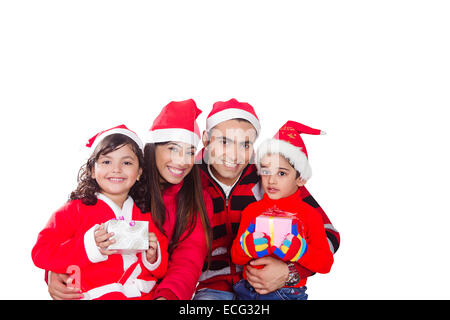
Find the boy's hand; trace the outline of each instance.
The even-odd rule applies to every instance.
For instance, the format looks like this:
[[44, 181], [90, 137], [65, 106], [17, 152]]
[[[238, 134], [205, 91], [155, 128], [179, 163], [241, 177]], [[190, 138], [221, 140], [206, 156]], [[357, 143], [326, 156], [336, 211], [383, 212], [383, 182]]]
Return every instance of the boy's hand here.
[[149, 248], [146, 252], [146, 257], [148, 262], [152, 264], [155, 263], [158, 257], [157, 255], [157, 251], [158, 241], [156, 236], [155, 233], [151, 232], [149, 232]]
[[304, 238], [299, 234], [298, 229], [298, 224], [294, 223], [292, 226], [291, 233], [288, 234], [283, 242], [280, 247], [272, 247], [271, 250], [273, 254], [274, 254], [284, 261], [292, 261], [294, 262], [299, 260], [303, 256], [307, 249], [307, 244]]
[[107, 233], [107, 232], [103, 222], [98, 229], [94, 232], [94, 236], [96, 244], [99, 249], [101, 253], [101, 254], [106, 255], [116, 254], [118, 252], [115, 250], [107, 250], [107, 249], [111, 244], [115, 243], [115, 239], [110, 239], [114, 234], [113, 232], [109, 233]]
[[270, 241], [270, 237], [262, 232], [255, 232], [255, 221], [252, 221], [247, 229], [243, 234], [240, 239], [240, 244], [243, 250], [249, 257], [256, 258], [260, 258], [269, 255], [269, 250], [268, 252]]

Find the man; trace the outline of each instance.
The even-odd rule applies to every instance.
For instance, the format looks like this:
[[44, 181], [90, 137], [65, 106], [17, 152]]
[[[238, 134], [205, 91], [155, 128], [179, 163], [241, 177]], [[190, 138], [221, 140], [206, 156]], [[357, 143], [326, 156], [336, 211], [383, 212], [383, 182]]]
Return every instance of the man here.
[[[213, 201], [214, 212], [211, 224], [213, 231], [212, 257], [208, 268], [206, 261], [194, 299], [198, 300], [235, 299], [231, 287], [242, 278], [242, 272], [246, 273], [247, 279], [259, 294], [266, 294], [282, 287], [286, 284], [293, 285], [301, 279], [315, 274], [298, 264], [286, 263], [281, 260], [271, 257], [264, 257], [253, 261], [243, 271], [243, 266], [232, 264], [230, 253], [233, 240], [236, 236], [239, 226], [241, 212], [249, 204], [262, 198], [262, 190], [256, 168], [252, 160], [254, 152], [253, 145], [260, 132], [260, 125], [259, 120], [252, 106], [247, 103], [240, 102], [234, 99], [228, 101], [215, 103], [211, 112], [207, 118], [206, 130], [203, 134], [204, 149], [197, 155], [197, 160], [201, 169], [203, 178]], [[303, 201], [310, 205], [321, 214], [331, 250], [334, 254], [339, 247], [340, 237], [323, 210], [309, 193], [306, 188], [302, 186], [301, 191]]]

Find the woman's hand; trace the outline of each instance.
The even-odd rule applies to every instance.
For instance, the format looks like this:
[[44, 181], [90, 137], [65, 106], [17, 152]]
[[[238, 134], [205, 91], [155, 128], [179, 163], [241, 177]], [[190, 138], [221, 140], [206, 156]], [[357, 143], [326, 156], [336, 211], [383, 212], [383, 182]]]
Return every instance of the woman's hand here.
[[84, 296], [80, 292], [80, 288], [71, 287], [67, 286], [67, 282], [71, 279], [69, 274], [60, 274], [48, 271], [48, 291], [50, 295], [53, 300], [79, 300]]
[[111, 244], [115, 243], [115, 239], [110, 239], [114, 234], [113, 232], [109, 233], [107, 233], [107, 232], [103, 222], [98, 229], [94, 232], [94, 236], [96, 244], [99, 249], [101, 253], [101, 254], [106, 255], [116, 254], [118, 250], [107, 250], [107, 249]]
[[157, 255], [157, 251], [158, 241], [155, 233], [151, 232], [149, 232], [149, 248], [146, 252], [146, 257], [148, 262], [152, 264], [155, 263], [158, 257]]

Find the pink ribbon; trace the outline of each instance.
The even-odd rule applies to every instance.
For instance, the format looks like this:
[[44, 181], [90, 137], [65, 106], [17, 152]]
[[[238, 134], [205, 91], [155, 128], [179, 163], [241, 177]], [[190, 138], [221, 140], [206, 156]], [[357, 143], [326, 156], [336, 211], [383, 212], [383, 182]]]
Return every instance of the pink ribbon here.
[[271, 217], [290, 218], [294, 218], [295, 216], [295, 214], [281, 210], [276, 207], [272, 207], [265, 211], [262, 215]]
[[[125, 221], [124, 216], [120, 216], [119, 218], [114, 218], [110, 220], [119, 220], [124, 221], [124, 219]], [[135, 221], [130, 221], [129, 224], [131, 227], [135, 226], [136, 222], [135, 224]]]

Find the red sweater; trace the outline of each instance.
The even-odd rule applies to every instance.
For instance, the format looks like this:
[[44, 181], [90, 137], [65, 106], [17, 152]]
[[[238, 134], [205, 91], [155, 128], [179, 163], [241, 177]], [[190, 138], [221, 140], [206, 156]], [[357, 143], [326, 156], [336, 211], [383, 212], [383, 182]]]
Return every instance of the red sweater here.
[[[227, 200], [221, 188], [209, 173], [207, 163], [203, 160], [204, 152], [204, 148], [197, 155], [197, 160], [202, 173], [201, 177], [205, 184], [204, 190], [207, 190], [211, 197], [213, 205], [213, 217], [211, 224], [213, 231], [212, 256], [209, 270], [206, 269], [207, 263], [204, 264], [203, 270], [197, 290], [204, 288], [214, 289], [231, 292], [233, 284], [242, 279], [242, 266], [234, 264], [231, 260], [230, 249], [238, 231], [242, 212], [249, 204], [253, 203], [262, 198], [263, 191], [260, 184], [260, 181], [255, 164], [249, 164], [243, 171], [238, 181], [231, 191]], [[340, 234], [334, 227], [324, 211], [305, 187], [300, 187], [300, 194], [302, 202], [317, 212], [322, 220], [322, 224], [325, 228], [330, 250], [334, 253], [338, 250], [340, 243]], [[307, 278], [315, 273], [297, 263], [295, 265], [301, 277], [301, 278]]]
[[209, 193], [212, 199], [214, 213], [211, 221], [211, 225], [213, 234], [212, 253], [209, 269], [207, 269], [207, 263], [205, 262], [199, 284], [197, 290], [207, 288], [225, 291], [232, 291], [232, 285], [242, 279], [242, 266], [232, 263], [230, 253], [230, 248], [238, 230], [242, 210], [251, 203], [256, 201], [253, 191], [255, 185], [254, 181], [258, 179], [255, 166], [251, 165], [246, 167], [230, 194], [227, 200], [222, 189], [210, 175], [205, 164], [203, 164], [199, 167], [202, 169], [201, 176], [206, 186], [205, 190]]
[[[156, 281], [164, 275], [167, 268], [167, 240], [154, 225], [149, 214], [142, 214], [129, 196], [121, 209], [105, 196], [99, 195], [96, 205], [84, 205], [81, 200], [69, 201], [60, 209], [53, 214], [46, 226], [39, 234], [37, 241], [32, 251], [32, 259], [37, 267], [58, 273], [66, 273], [69, 266], [74, 265], [80, 268], [81, 289], [86, 299], [151, 299]], [[100, 224], [123, 215], [126, 220], [141, 220], [149, 222], [149, 231], [156, 233], [159, 242], [158, 259], [153, 265], [147, 261], [144, 253], [121, 255], [123, 254], [102, 255], [96, 246], [93, 233]]]
[[[179, 239], [184, 239], [175, 249], [170, 255], [169, 262], [169, 266], [166, 274], [156, 289], [154, 298], [164, 297], [170, 300], [178, 299], [183, 300], [187, 300], [191, 299], [195, 290], [207, 253], [206, 240], [202, 225], [198, 216], [196, 226], [187, 239], [183, 234]], [[176, 221], [176, 217], [177, 201], [176, 197], [183, 183], [177, 185], [173, 185], [163, 191], [163, 198], [166, 209], [166, 219], [163, 225], [164, 231], [169, 239], [171, 239]], [[206, 209], [210, 219], [212, 218], [212, 202], [210, 197], [205, 189], [203, 195]]]
[[[246, 207], [242, 213], [240, 227], [231, 249], [231, 255], [233, 263], [238, 264], [246, 264], [252, 259], [243, 250], [240, 244], [240, 238], [250, 224], [251, 221], [268, 209], [275, 207], [284, 211], [295, 213], [297, 219], [302, 223], [304, 228], [305, 240], [308, 246], [306, 252], [298, 261], [300, 265], [314, 272], [324, 273], [328, 273], [333, 263], [333, 255], [330, 249], [327, 239], [322, 218], [315, 210], [302, 201], [300, 188], [296, 193], [288, 197], [277, 200], [272, 200], [265, 194], [262, 200], [253, 203]], [[306, 278], [302, 278], [297, 286], [302, 286], [306, 284]]]

